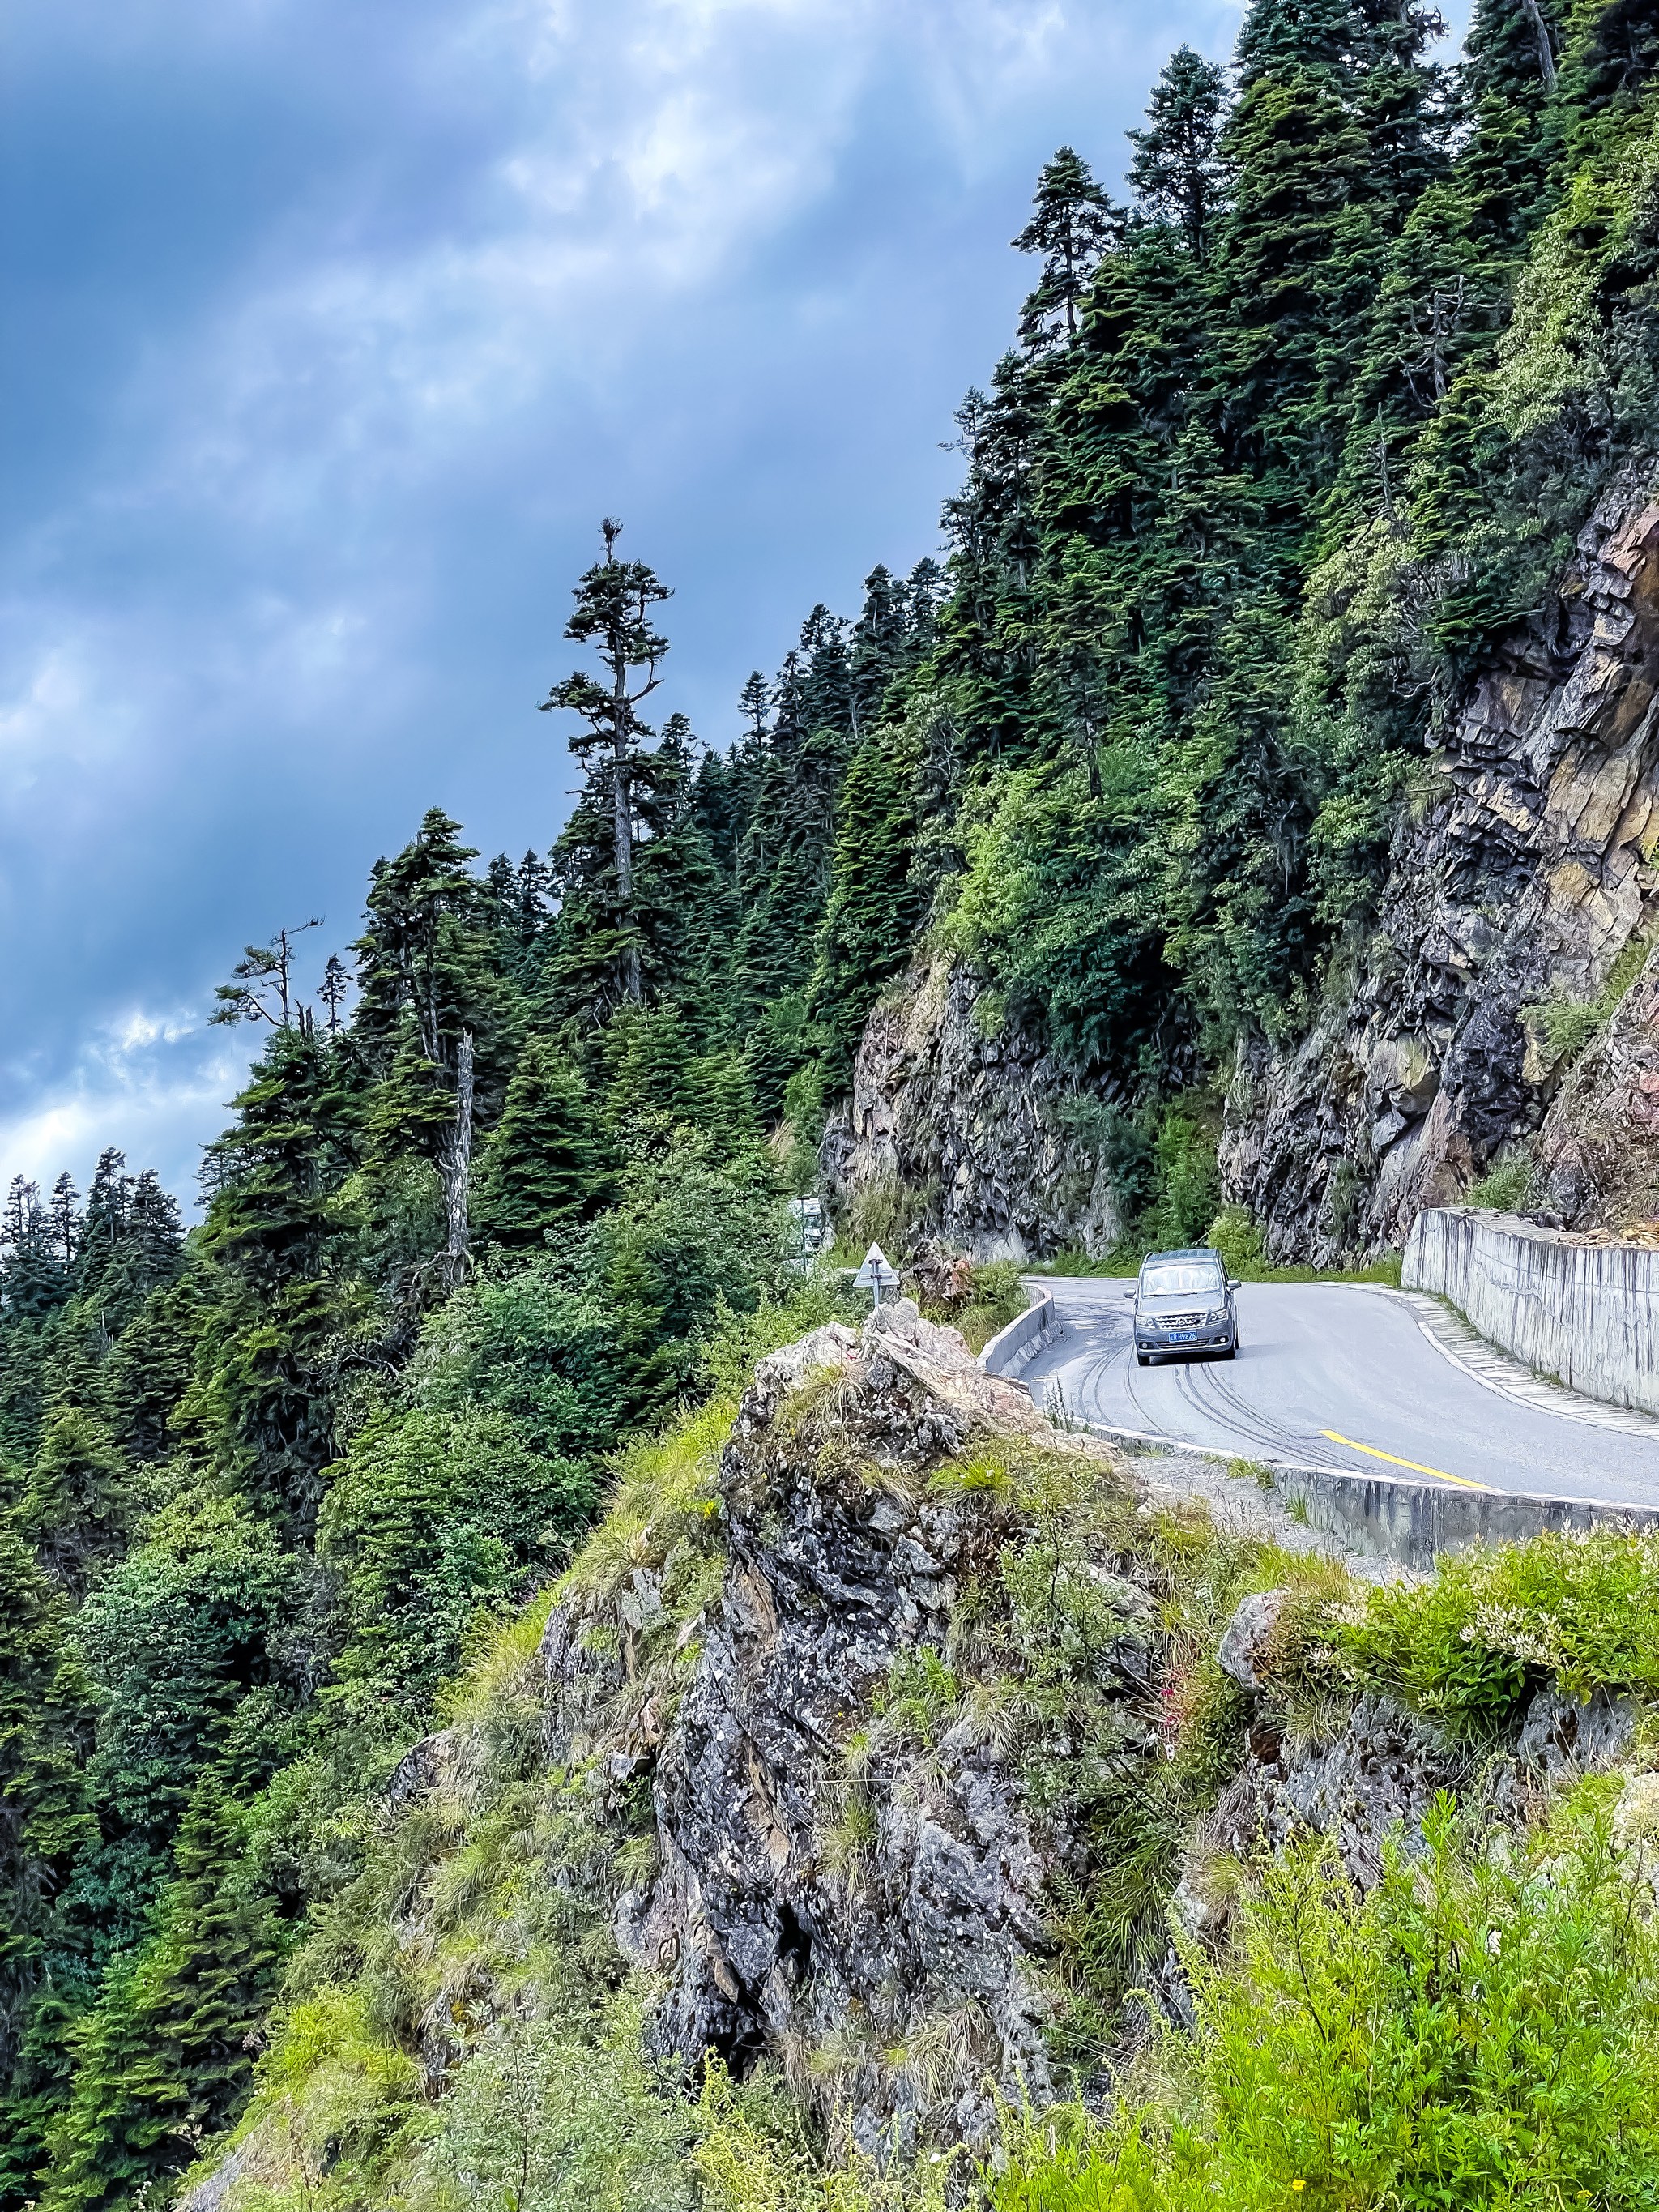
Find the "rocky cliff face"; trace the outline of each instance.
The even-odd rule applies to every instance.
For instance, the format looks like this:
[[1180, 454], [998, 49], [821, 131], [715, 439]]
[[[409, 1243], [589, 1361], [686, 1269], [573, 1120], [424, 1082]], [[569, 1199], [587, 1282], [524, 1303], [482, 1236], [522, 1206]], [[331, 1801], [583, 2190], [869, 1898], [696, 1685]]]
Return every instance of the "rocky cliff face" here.
[[[1082, 1850], [1060, 1819], [1036, 1817], [1007, 1717], [945, 1711], [965, 1597], [995, 1591], [1005, 1553], [1017, 1556], [1030, 1532], [1008, 1489], [963, 1480], [963, 1456], [1036, 1433], [1059, 1443], [1019, 1392], [982, 1375], [956, 1338], [902, 1305], [881, 1309], [860, 1335], [832, 1327], [762, 1364], [720, 1463], [720, 1504], [727, 1564], [692, 1679], [670, 1721], [647, 1699], [618, 1734], [617, 1707], [627, 1699], [629, 1621], [647, 1625], [661, 1603], [655, 1577], [635, 1573], [612, 1605], [575, 1596], [553, 1613], [544, 1640], [550, 1754], [559, 1761], [591, 1755], [600, 1739], [613, 1783], [649, 1786], [657, 1855], [653, 1877], [621, 1893], [614, 1925], [625, 1955], [661, 1982], [647, 2039], [660, 2057], [720, 2051], [738, 2072], [763, 2054], [783, 2061], [793, 2080], [818, 2082], [865, 2150], [929, 2135], [989, 2141], [994, 2095], [1043, 2099], [1049, 2090], [1042, 1966], [1052, 1952], [1045, 1887], [1057, 1857]], [[1157, 1730], [1131, 1713], [1150, 1693], [1152, 1602], [1146, 1590], [1101, 1565], [1094, 1584], [1115, 1626], [1091, 1668], [1098, 1688], [1124, 1709], [1123, 1741], [1155, 1745]], [[1123, 1498], [1102, 1452], [1079, 1444], [1068, 1452], [1083, 1487], [1097, 1481]], [[997, 1605], [992, 1598], [980, 1632], [994, 1647]]]
[[[1437, 788], [1401, 829], [1382, 907], [1357, 983], [1338, 997], [1295, 1052], [1242, 1056], [1231, 1088], [1222, 1163], [1227, 1190], [1263, 1220], [1274, 1254], [1326, 1261], [1346, 1251], [1401, 1244], [1419, 1206], [1456, 1200], [1502, 1147], [1540, 1131], [1565, 1072], [1547, 1026], [1526, 1012], [1549, 1001], [1593, 1001], [1626, 945], [1654, 926], [1659, 832], [1659, 513], [1650, 467], [1615, 483], [1581, 535], [1572, 566], [1540, 615], [1511, 639], [1476, 685], [1431, 767]], [[1557, 1115], [1549, 1146], [1569, 1213], [1583, 1214], [1623, 1173], [1610, 1161], [1574, 1160], [1571, 1109]], [[1646, 1131], [1659, 1088], [1642, 1048], [1618, 1054], [1607, 1079], [1628, 1101], [1630, 1127]]]
[[385, 1796], [376, 1859], [314, 1944], [298, 1988], [312, 2076], [291, 2045], [235, 2142], [183, 2192], [181, 2212], [252, 2212], [271, 2203], [455, 2203], [454, 2178], [479, 2169], [479, 2112], [556, 2166], [563, 2069], [622, 2066], [623, 2049], [580, 2040], [625, 2002], [637, 2094], [663, 2115], [655, 2135], [688, 2142], [699, 2068], [712, 2051], [740, 2079], [766, 2063], [823, 2124], [833, 2154], [995, 2150], [1000, 2112], [1103, 2087], [1102, 2056], [1129, 2051], [1147, 2027], [1146, 1997], [1190, 2026], [1194, 1946], [1220, 1957], [1252, 1863], [1310, 1834], [1328, 1837], [1360, 1893], [1378, 1880], [1390, 1838], [1417, 1850], [1437, 1796], [1451, 1789], [1501, 1820], [1533, 1818], [1541, 1788], [1627, 1756], [1637, 1712], [1603, 1690], [1583, 1704], [1543, 1686], [1498, 1753], [1484, 1735], [1474, 1755], [1375, 1690], [1320, 1672], [1322, 1725], [1293, 1698], [1310, 1614], [1340, 1594], [1330, 1568], [1296, 1569], [1080, 1438], [1051, 1431], [1018, 1389], [982, 1375], [958, 1338], [898, 1304], [854, 1330], [832, 1325], [763, 1361], [723, 1444], [691, 1422], [686, 1454], [623, 1493], [533, 1641], [509, 1631], [501, 1668], [402, 1764]]
[[[1539, 615], [1512, 636], [1478, 681], [1428, 768], [1431, 787], [1400, 828], [1381, 909], [1357, 977], [1333, 988], [1323, 1014], [1296, 1048], [1243, 1051], [1232, 1074], [1221, 1152], [1224, 1192], [1261, 1220], [1273, 1256], [1328, 1263], [1351, 1253], [1401, 1246], [1419, 1207], [1459, 1200], [1496, 1154], [1537, 1138], [1554, 1218], [1576, 1227], [1659, 1210], [1659, 983], [1645, 981], [1577, 1075], [1534, 1007], [1595, 1000], [1624, 949], [1659, 924], [1659, 503], [1651, 465], [1616, 481], [1581, 534], [1571, 568]], [[1100, 1108], [1030, 1034], [981, 1035], [974, 977], [935, 959], [872, 1013], [857, 1060], [851, 1098], [831, 1122], [822, 1158], [836, 1204], [884, 1187], [906, 1196], [911, 1218], [978, 1258], [1036, 1259], [1066, 1245], [1106, 1251], [1121, 1226], [1109, 1175], [1088, 1133]]]
[[1621, 999], [1601, 1031], [1568, 1073], [1549, 1106], [1534, 1149], [1538, 1170], [1528, 1204], [1552, 1224], [1577, 1230], [1622, 1231], [1645, 1224], [1649, 1242], [1659, 1207], [1659, 974], [1650, 962]]
[[916, 1222], [981, 1261], [1011, 1259], [1022, 1263], [1071, 1246], [1098, 1254], [1109, 1249], [1121, 1226], [1109, 1175], [1089, 1139], [1090, 1115], [1099, 1108], [1032, 1033], [1017, 1029], [983, 1035], [975, 1016], [981, 987], [968, 971], [939, 957], [920, 966], [872, 1014], [856, 1060], [851, 1097], [831, 1121], [820, 1156], [826, 1185], [838, 1214], [859, 1195], [889, 1190]]

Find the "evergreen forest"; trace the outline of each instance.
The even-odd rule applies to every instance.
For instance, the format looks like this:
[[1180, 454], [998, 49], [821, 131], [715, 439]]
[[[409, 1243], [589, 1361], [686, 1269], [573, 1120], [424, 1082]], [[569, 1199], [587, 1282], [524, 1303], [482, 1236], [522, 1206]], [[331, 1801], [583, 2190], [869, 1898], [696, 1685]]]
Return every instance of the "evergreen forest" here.
[[[255, 1048], [248, 1079], [202, 1164], [200, 1225], [118, 1152], [5, 1201], [0, 1307], [0, 2209], [153, 2208], [246, 2104], [287, 1970], [358, 1875], [398, 1762], [443, 1718], [457, 1673], [570, 1559], [611, 1493], [619, 1453], [711, 1394], [753, 1352], [849, 1308], [832, 1280], [804, 1269], [796, 1216], [870, 1012], [927, 944], [982, 977], [981, 1018], [1020, 1024], [1143, 1131], [1224, 1070], [1242, 1038], [1291, 1038], [1372, 923], [1395, 832], [1425, 788], [1437, 735], [1483, 657], [1539, 605], [1601, 492], [1659, 436], [1659, 8], [1650, 0], [1479, 0], [1460, 54], [1414, 0], [1249, 0], [1231, 66], [1175, 53], [1127, 148], [1057, 151], [1017, 239], [1031, 285], [1008, 349], [955, 415], [961, 474], [936, 562], [870, 571], [855, 617], [814, 606], [775, 673], [748, 678], [730, 732], [696, 732], [673, 708], [672, 592], [618, 522], [605, 521], [550, 659], [542, 741], [569, 745], [580, 788], [557, 838], [486, 862], [439, 809], [369, 875], [360, 935], [332, 950], [295, 927], [246, 950], [212, 1013]], [[1152, 1140], [1124, 1164], [1127, 1210], [1168, 1201]]]

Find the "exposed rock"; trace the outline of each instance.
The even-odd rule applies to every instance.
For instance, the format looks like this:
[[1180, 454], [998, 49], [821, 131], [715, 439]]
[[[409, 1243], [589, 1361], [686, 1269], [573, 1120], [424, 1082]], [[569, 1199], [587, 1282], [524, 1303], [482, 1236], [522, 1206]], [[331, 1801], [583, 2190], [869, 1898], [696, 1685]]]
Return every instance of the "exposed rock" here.
[[1109, 1172], [1092, 1135], [1101, 1106], [1028, 1030], [982, 1021], [982, 986], [968, 970], [939, 956], [917, 969], [872, 1013], [856, 1058], [851, 1098], [830, 1121], [820, 1157], [838, 1218], [855, 1194], [884, 1184], [910, 1194], [921, 1224], [981, 1261], [1011, 1258], [1022, 1263], [1069, 1246], [1102, 1254], [1116, 1241], [1121, 1224]]
[[1217, 1657], [1221, 1667], [1245, 1692], [1255, 1692], [1263, 1686], [1256, 1668], [1270, 1643], [1289, 1593], [1281, 1589], [1250, 1595], [1240, 1602], [1221, 1638]]
[[[952, 1613], [970, 1581], [988, 1582], [1022, 1528], [997, 1490], [930, 1480], [941, 1466], [1000, 1436], [1024, 1435], [1106, 1471], [1111, 1456], [1097, 1443], [1055, 1436], [1021, 1391], [983, 1372], [955, 1331], [932, 1326], [905, 1300], [878, 1310], [859, 1334], [833, 1327], [761, 1362], [721, 1459], [719, 1497], [726, 1568], [719, 1607], [702, 1623], [697, 1661], [677, 1704], [634, 1672], [633, 1636], [651, 1636], [659, 1593], [652, 1575], [627, 1571], [602, 1596], [574, 1588], [551, 1615], [540, 1647], [549, 1686], [548, 1746], [559, 1763], [582, 1761], [600, 1792], [651, 1778], [657, 1870], [619, 1899], [612, 1923], [618, 1943], [662, 1988], [647, 2033], [655, 2051], [693, 2061], [712, 2047], [741, 2072], [760, 2053], [815, 2052], [855, 2140], [869, 2149], [907, 2145], [919, 2131], [990, 2144], [996, 2094], [1042, 2100], [1050, 2087], [1042, 2031], [1049, 2004], [1035, 1969], [1050, 1951], [1043, 1897], [1056, 1849], [1053, 1810], [1039, 1832], [1018, 1759], [965, 1712], [927, 1752], [859, 1748], [897, 1656], [945, 1647]], [[1114, 1561], [1076, 1565], [1121, 1627], [1091, 1655], [1096, 1679], [1126, 1703], [1121, 1737], [1130, 1756], [1155, 1758], [1156, 1602]]]
[[[662, 1873], [634, 1923], [635, 1956], [671, 1976], [652, 2033], [659, 2048], [691, 2057], [713, 2045], [740, 2058], [763, 2046], [855, 2038], [846, 2065], [858, 2136], [869, 2148], [895, 2122], [902, 2141], [922, 2093], [879, 2055], [946, 2012], [972, 2061], [960, 2070], [958, 2129], [991, 2122], [974, 2077], [994, 2079], [1010, 2094], [1041, 2094], [1048, 2079], [1040, 2029], [1045, 2009], [1026, 1969], [1048, 1949], [1041, 1900], [1046, 1868], [1024, 1810], [1017, 1778], [986, 1746], [944, 1746], [928, 1788], [890, 1792], [877, 1771], [849, 1784], [844, 1748], [898, 1652], [944, 1641], [947, 1618], [968, 1577], [991, 1563], [998, 1540], [982, 1499], [972, 1493], [928, 1494], [922, 1478], [986, 1425], [1042, 1426], [1022, 1395], [982, 1374], [957, 1339], [900, 1304], [873, 1315], [836, 1389], [834, 1451], [825, 1459], [787, 1402], [798, 1362], [763, 1364], [721, 1469], [730, 1560], [720, 1615], [657, 1768], [655, 1791]], [[831, 1866], [824, 1842], [842, 1800], [861, 1791], [868, 1832]]]
[[1251, 1762], [1224, 1800], [1213, 1832], [1235, 1856], [1247, 1856], [1263, 1848], [1279, 1849], [1299, 1834], [1315, 1833], [1331, 1837], [1351, 1877], [1363, 1888], [1373, 1887], [1381, 1874], [1382, 1846], [1390, 1835], [1398, 1835], [1408, 1849], [1421, 1844], [1423, 1821], [1440, 1791], [1455, 1787], [1463, 1778], [1466, 1761], [1422, 1723], [1385, 1698], [1369, 1696], [1360, 1698], [1340, 1735], [1323, 1744], [1297, 1744], [1261, 1729], [1251, 1731]]
[[430, 1734], [415, 1745], [404, 1755], [387, 1782], [382, 1799], [382, 1814], [388, 1820], [399, 1817], [412, 1803], [445, 1784], [453, 1771], [457, 1746], [453, 1732], [447, 1729]]
[[1651, 1242], [1659, 1201], [1659, 974], [1650, 960], [1613, 1011], [1606, 1026], [1567, 1076], [1548, 1110], [1536, 1146], [1540, 1199], [1549, 1218], [1580, 1229], [1623, 1229], [1644, 1224], [1643, 1241]]
[[1517, 1758], [1526, 1765], [1541, 1771], [1552, 1782], [1617, 1765], [1628, 1751], [1634, 1734], [1638, 1711], [1632, 1703], [1599, 1686], [1586, 1701], [1574, 1698], [1555, 1687], [1539, 1690], [1529, 1704], [1516, 1748]]
[[[1509, 641], [1476, 684], [1432, 763], [1442, 793], [1402, 823], [1363, 971], [1293, 1051], [1244, 1053], [1232, 1084], [1222, 1158], [1225, 1189], [1263, 1221], [1273, 1255], [1328, 1261], [1347, 1251], [1400, 1244], [1421, 1206], [1455, 1202], [1503, 1146], [1538, 1131], [1564, 1073], [1526, 1009], [1554, 996], [1591, 1000], [1629, 939], [1653, 925], [1659, 881], [1650, 859], [1659, 827], [1659, 514], [1650, 466], [1627, 471], [1611, 487], [1580, 537], [1575, 562], [1543, 611]], [[1586, 1068], [1611, 1103], [1601, 1133], [1576, 1146], [1577, 1109], [1559, 1120], [1547, 1146], [1565, 1218], [1583, 1219], [1654, 1158], [1649, 1144], [1659, 1111], [1659, 1042], [1653, 1032], [1656, 994], [1633, 999], [1601, 1077]], [[1615, 1157], [1623, 1129], [1638, 1134], [1641, 1158], [1626, 1168]]]

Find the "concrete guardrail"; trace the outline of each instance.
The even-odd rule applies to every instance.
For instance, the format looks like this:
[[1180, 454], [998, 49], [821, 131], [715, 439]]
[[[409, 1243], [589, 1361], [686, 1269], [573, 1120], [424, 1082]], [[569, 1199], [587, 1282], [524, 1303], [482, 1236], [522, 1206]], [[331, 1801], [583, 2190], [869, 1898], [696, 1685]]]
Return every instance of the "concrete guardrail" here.
[[1426, 1209], [1417, 1216], [1403, 1256], [1402, 1286], [1440, 1294], [1458, 1308], [1480, 1334], [1535, 1369], [1584, 1395], [1659, 1414], [1659, 1253], [1632, 1246], [1581, 1244], [1511, 1215], [1462, 1207]]
[[985, 1372], [1014, 1381], [1037, 1352], [1055, 1340], [1061, 1331], [1052, 1293], [1027, 1285], [1031, 1302], [1026, 1311], [1007, 1324], [989, 1340], [979, 1355], [979, 1363]]
[[1428, 1572], [1438, 1556], [1474, 1547], [1525, 1542], [1543, 1534], [1608, 1525], [1650, 1527], [1659, 1522], [1659, 1510], [1514, 1493], [1479, 1493], [1391, 1477], [1274, 1466], [1273, 1488], [1284, 1499], [1300, 1502], [1309, 1527], [1336, 1538], [1345, 1548], [1362, 1555], [1389, 1559], [1417, 1572]]

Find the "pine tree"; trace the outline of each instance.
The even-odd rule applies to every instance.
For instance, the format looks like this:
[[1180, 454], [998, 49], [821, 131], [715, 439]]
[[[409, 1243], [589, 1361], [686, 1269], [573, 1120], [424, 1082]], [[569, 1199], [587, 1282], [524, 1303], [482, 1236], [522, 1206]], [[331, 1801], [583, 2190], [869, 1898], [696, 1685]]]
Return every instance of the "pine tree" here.
[[578, 607], [565, 628], [568, 639], [597, 645], [605, 682], [580, 671], [556, 685], [544, 707], [575, 713], [587, 726], [569, 742], [572, 753], [583, 763], [594, 794], [608, 807], [611, 836], [611, 889], [620, 952], [620, 997], [637, 1004], [642, 995], [641, 958], [633, 918], [635, 822], [640, 791], [651, 776], [643, 742], [651, 733], [636, 710], [661, 681], [658, 671], [669, 642], [653, 625], [650, 611], [672, 595], [647, 565], [619, 561], [614, 547], [623, 526], [608, 519], [602, 526], [605, 558], [585, 574], [574, 592]]
[[1128, 178], [1142, 209], [1158, 219], [1179, 228], [1188, 250], [1203, 261], [1223, 203], [1224, 187], [1218, 140], [1225, 91], [1224, 72], [1183, 45], [1165, 67], [1150, 100], [1146, 128], [1127, 133], [1135, 151]]
[[76, 1407], [64, 1407], [50, 1416], [18, 1508], [18, 1530], [34, 1545], [40, 1566], [77, 1599], [83, 1595], [91, 1573], [124, 1547], [131, 1515], [128, 1472], [118, 1449], [103, 1425]]
[[0, 1221], [0, 1291], [7, 1315], [21, 1319], [40, 1319], [61, 1304], [70, 1292], [70, 1282], [49, 1216], [40, 1205], [39, 1186], [19, 1175], [13, 1179]]
[[254, 1885], [240, 1854], [242, 1824], [218, 1777], [209, 1771], [198, 1785], [179, 1832], [173, 1880], [160, 1903], [157, 1930], [134, 1960], [113, 1970], [95, 2009], [73, 2033], [76, 2071], [71, 2101], [52, 2132], [50, 2176], [40, 2203], [46, 2212], [98, 2212], [142, 2202], [191, 2161], [201, 2142], [234, 2118], [252, 2078], [252, 2037], [272, 1995], [283, 1947], [272, 1901]]
[[1061, 147], [1040, 173], [1032, 219], [1012, 242], [1018, 250], [1042, 256], [1040, 279], [1023, 309], [1019, 327], [1021, 339], [1035, 353], [1076, 337], [1081, 303], [1096, 265], [1121, 218], [1079, 155], [1069, 147]]
[[838, 811], [831, 887], [809, 1006], [823, 1034], [830, 1073], [844, 1080], [866, 1019], [881, 987], [905, 965], [922, 911], [922, 898], [910, 866], [916, 828], [913, 789], [918, 753], [911, 732], [887, 726], [858, 750], [848, 771]]
[[480, 1155], [474, 1212], [480, 1234], [506, 1249], [539, 1249], [551, 1231], [568, 1229], [594, 1206], [604, 1183], [594, 1136], [594, 1107], [580, 1075], [548, 1037], [533, 1036], [527, 1041], [509, 1085], [501, 1121]]
[[54, 1939], [53, 1900], [97, 1832], [82, 1774], [86, 1741], [90, 1732], [92, 1692], [74, 1659], [66, 1595], [41, 1573], [9, 1515], [0, 1515], [0, 2204], [18, 2209], [35, 2197], [45, 2133], [62, 2093], [60, 2052], [38, 2047], [37, 2030], [52, 2025], [52, 1997], [47, 1971]]
[[880, 563], [865, 580], [863, 610], [851, 633], [848, 674], [853, 713], [852, 734], [855, 739], [878, 720], [890, 685], [910, 665], [908, 593]]
[[607, 1103], [608, 1118], [631, 1150], [638, 1152], [667, 1141], [676, 1123], [692, 1120], [695, 1109], [693, 1076], [695, 1055], [678, 1011], [670, 1006], [623, 1015], [613, 1025], [605, 1040], [613, 1064]]
[[106, 1148], [100, 1156], [88, 1196], [77, 1255], [75, 1286], [84, 1292], [95, 1281], [125, 1232], [131, 1191], [131, 1178], [126, 1174], [125, 1156], [118, 1149]]
[[368, 927], [356, 945], [360, 998], [352, 1030], [367, 1048], [380, 1082], [370, 1119], [382, 1151], [410, 1149], [431, 1159], [443, 1186], [447, 1231], [441, 1266], [452, 1286], [465, 1272], [469, 1244], [468, 1194], [475, 1128], [497, 1105], [510, 1064], [514, 1023], [509, 994], [492, 969], [485, 890], [466, 866], [477, 854], [459, 842], [459, 824], [434, 808], [427, 813], [416, 838], [391, 861], [377, 861], [368, 902]]
[[704, 1040], [726, 1027], [733, 941], [738, 917], [733, 872], [720, 866], [697, 801], [702, 770], [692, 773], [691, 753], [678, 748], [673, 717], [658, 749], [658, 775], [646, 822], [652, 833], [637, 852], [635, 907], [645, 989], [652, 1000], [673, 1000], [683, 1007], [696, 1035]]

